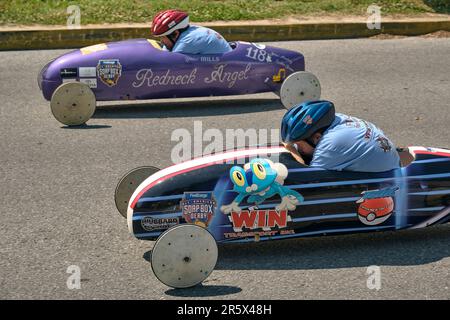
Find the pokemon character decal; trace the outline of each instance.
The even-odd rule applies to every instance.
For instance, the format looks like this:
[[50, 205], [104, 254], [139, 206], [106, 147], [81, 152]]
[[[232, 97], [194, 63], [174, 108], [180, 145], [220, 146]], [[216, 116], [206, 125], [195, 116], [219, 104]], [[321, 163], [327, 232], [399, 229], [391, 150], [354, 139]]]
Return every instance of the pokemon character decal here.
[[[246, 164], [243, 167], [235, 166], [231, 168], [229, 174], [233, 187], [233, 191], [238, 193], [234, 200], [227, 205], [222, 205], [220, 209], [225, 214], [229, 214], [229, 218], [232, 223], [235, 232], [241, 232], [243, 227], [250, 229], [256, 229], [261, 228], [266, 231], [276, 227], [283, 228], [287, 227], [287, 222], [291, 220], [288, 211], [293, 211], [299, 203], [304, 201], [303, 195], [282, 185], [288, 174], [288, 170], [286, 166], [280, 163], [274, 163], [267, 159], [257, 158]], [[267, 199], [271, 198], [277, 194], [281, 199], [281, 203], [275, 206], [275, 210], [257, 210], [257, 206]], [[249, 204], [256, 206], [244, 211], [238, 206], [246, 197]]]
[[378, 225], [386, 221], [392, 214], [394, 210], [394, 200], [395, 192], [400, 188], [395, 187], [393, 188], [388, 188], [380, 190], [373, 190], [362, 192], [363, 196], [355, 203], [359, 203], [358, 213], [358, 217], [360, 221], [366, 225]]

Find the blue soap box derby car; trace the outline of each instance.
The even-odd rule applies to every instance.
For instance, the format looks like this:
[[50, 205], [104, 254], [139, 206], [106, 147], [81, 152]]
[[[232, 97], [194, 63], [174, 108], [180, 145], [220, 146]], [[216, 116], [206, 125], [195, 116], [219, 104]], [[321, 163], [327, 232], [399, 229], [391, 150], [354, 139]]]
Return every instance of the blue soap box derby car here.
[[450, 218], [450, 150], [437, 148], [411, 147], [398, 150], [403, 166], [393, 171], [370, 173], [364, 172], [334, 171], [305, 166], [295, 161], [289, 152], [282, 146], [250, 148], [202, 157], [159, 170], [153, 167], [143, 167], [135, 169], [121, 179], [116, 189], [115, 200], [119, 212], [126, 218], [130, 233], [138, 239], [147, 240], [156, 240], [152, 253], [152, 268], [157, 278], [168, 286], [178, 288], [194, 286], [207, 278], [214, 269], [217, 259], [217, 243], [228, 243], [262, 241], [303, 237], [412, 229], [447, 223]]

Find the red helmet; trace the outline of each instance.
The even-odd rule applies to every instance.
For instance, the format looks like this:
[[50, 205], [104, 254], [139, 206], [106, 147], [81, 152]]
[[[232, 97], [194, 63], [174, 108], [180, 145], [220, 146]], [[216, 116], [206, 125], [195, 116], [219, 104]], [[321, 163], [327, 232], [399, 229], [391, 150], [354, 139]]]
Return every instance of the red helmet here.
[[151, 30], [153, 35], [159, 37], [168, 35], [178, 29], [182, 29], [186, 28], [189, 24], [189, 15], [185, 12], [178, 10], [166, 10], [158, 13], [154, 18], [152, 24]]

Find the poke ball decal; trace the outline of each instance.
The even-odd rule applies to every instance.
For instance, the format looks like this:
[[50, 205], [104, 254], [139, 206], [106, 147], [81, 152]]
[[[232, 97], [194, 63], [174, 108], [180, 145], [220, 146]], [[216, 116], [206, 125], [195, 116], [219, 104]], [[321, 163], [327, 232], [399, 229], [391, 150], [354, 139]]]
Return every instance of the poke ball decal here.
[[394, 206], [394, 201], [390, 196], [385, 198], [371, 199], [367, 199], [360, 203], [358, 210], [358, 217], [361, 222], [367, 225], [377, 225], [382, 223], [388, 219], [392, 214]]

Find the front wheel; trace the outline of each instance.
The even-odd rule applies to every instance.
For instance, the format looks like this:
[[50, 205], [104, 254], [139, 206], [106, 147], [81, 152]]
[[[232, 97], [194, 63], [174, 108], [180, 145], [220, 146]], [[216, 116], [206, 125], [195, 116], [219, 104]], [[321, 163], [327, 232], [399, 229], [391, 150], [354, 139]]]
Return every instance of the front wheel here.
[[170, 228], [160, 235], [156, 242], [152, 251], [151, 260], [152, 269], [157, 279], [166, 285], [175, 288], [185, 288], [192, 287], [202, 282], [211, 274], [215, 267], [218, 256], [218, 250], [216, 241], [209, 231], [202, 227], [192, 224], [182, 224]]
[[94, 94], [87, 84], [76, 82], [67, 82], [59, 86], [53, 93], [50, 104], [51, 110], [56, 120], [67, 126], [74, 126], [81, 125], [88, 121], [94, 114], [96, 107], [96, 99]]
[[319, 100], [321, 95], [321, 88], [320, 83], [317, 77], [313, 74], [309, 72], [301, 71], [299, 72], [295, 72], [290, 75], [286, 78], [282, 84], [280, 92], [280, 97], [281, 101], [285, 108], [289, 109], [293, 107], [306, 101]]
[[123, 217], [127, 218], [127, 212], [129, 201], [134, 192], [139, 185], [146, 179], [161, 169], [151, 166], [144, 166], [133, 169], [122, 177], [116, 187], [115, 192], [115, 201], [116, 207], [119, 212]]

